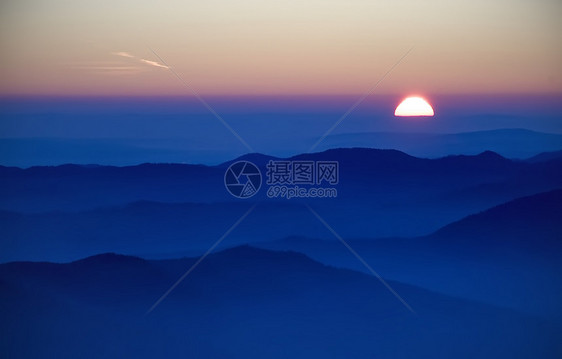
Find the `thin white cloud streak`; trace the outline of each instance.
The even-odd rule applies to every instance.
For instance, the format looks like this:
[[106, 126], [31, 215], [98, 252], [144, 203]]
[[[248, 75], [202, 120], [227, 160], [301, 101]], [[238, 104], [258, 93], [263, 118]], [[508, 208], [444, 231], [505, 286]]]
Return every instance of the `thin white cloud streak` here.
[[140, 58], [128, 52], [122, 51], [117, 52], [111, 52], [111, 55], [119, 57], [126, 60], [114, 61], [98, 61], [84, 62], [70, 65], [75, 69], [109, 75], [114, 75], [125, 76], [150, 71], [149, 67], [169, 69], [169, 67], [159, 62]]
[[168, 69], [169, 67], [160, 63], [156, 61], [153, 61], [144, 59], [140, 59], [141, 62], [152, 66]]
[[121, 57], [133, 59], [145, 65], [149, 65], [149, 66], [161, 68], [168, 69], [169, 67], [159, 62], [145, 59], [137, 57], [127, 52], [121, 51], [119, 52], [114, 52], [111, 54]]
[[111, 54], [122, 57], [130, 58], [134, 58], [136, 57], [127, 52], [115, 52]]

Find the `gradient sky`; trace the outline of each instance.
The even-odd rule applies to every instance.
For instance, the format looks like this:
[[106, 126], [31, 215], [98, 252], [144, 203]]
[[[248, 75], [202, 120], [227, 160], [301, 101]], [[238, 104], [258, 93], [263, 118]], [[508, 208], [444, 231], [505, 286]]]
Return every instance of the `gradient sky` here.
[[379, 93], [562, 93], [562, 3], [558, 0], [479, 0], [469, 1], [435, 0], [426, 1], [406, 0], [380, 1], [353, 0], [271, 1], [256, 0], [160, 1], [106, 0], [86, 1], [49, 0], [7, 0], [0, 5], [0, 94], [101, 95], [165, 95], [189, 93], [150, 51], [150, 46], [201, 94], [363, 94], [414, 44], [414, 50], [378, 88]]

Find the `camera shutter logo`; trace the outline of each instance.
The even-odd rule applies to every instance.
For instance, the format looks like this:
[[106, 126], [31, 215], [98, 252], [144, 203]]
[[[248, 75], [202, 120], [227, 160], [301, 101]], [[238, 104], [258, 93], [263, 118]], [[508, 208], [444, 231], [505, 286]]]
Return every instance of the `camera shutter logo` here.
[[254, 164], [248, 161], [238, 161], [229, 166], [225, 173], [224, 181], [226, 189], [235, 197], [244, 199], [254, 196], [259, 190], [261, 186], [262, 178], [259, 168]]

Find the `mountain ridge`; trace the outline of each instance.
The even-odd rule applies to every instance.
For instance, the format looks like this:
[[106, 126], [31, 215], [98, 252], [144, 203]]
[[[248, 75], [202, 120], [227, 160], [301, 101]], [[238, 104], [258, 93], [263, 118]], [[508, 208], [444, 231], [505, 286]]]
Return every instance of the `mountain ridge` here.
[[[187, 270], [190, 259], [182, 263], [143, 260], [144, 266], [129, 265], [130, 258], [117, 255], [104, 255], [96, 259], [109, 257], [122, 264], [110, 267], [91, 258], [84, 261], [61, 264], [0, 264], [0, 282], [4, 290], [0, 294], [0, 304], [6, 311], [0, 312], [0, 332], [11, 340], [0, 342], [0, 352], [35, 357], [49, 355], [76, 357], [153, 357], [165, 349], [167, 355], [184, 357], [275, 358], [304, 358], [330, 355], [344, 358], [351, 353], [355, 358], [418, 356], [471, 358], [478, 353], [480, 357], [496, 357], [501, 353], [549, 356], [562, 350], [554, 339], [561, 330], [548, 322], [497, 307], [447, 296], [397, 282], [388, 282], [414, 309], [418, 315], [411, 314], [376, 278], [362, 273], [331, 267], [294, 253], [276, 252], [241, 246], [209, 256], [188, 276], [149, 314], [144, 313]], [[19, 346], [23, 341], [45, 340], [34, 346]], [[283, 353], [277, 350], [283, 344]]]

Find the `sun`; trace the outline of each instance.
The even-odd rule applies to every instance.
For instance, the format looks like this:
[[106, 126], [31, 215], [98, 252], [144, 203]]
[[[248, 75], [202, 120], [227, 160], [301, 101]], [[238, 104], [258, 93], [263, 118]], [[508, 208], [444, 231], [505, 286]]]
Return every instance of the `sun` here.
[[434, 116], [434, 111], [432, 107], [426, 100], [421, 97], [414, 96], [412, 97], [408, 97], [401, 102], [398, 106], [395, 111], [395, 116]]

